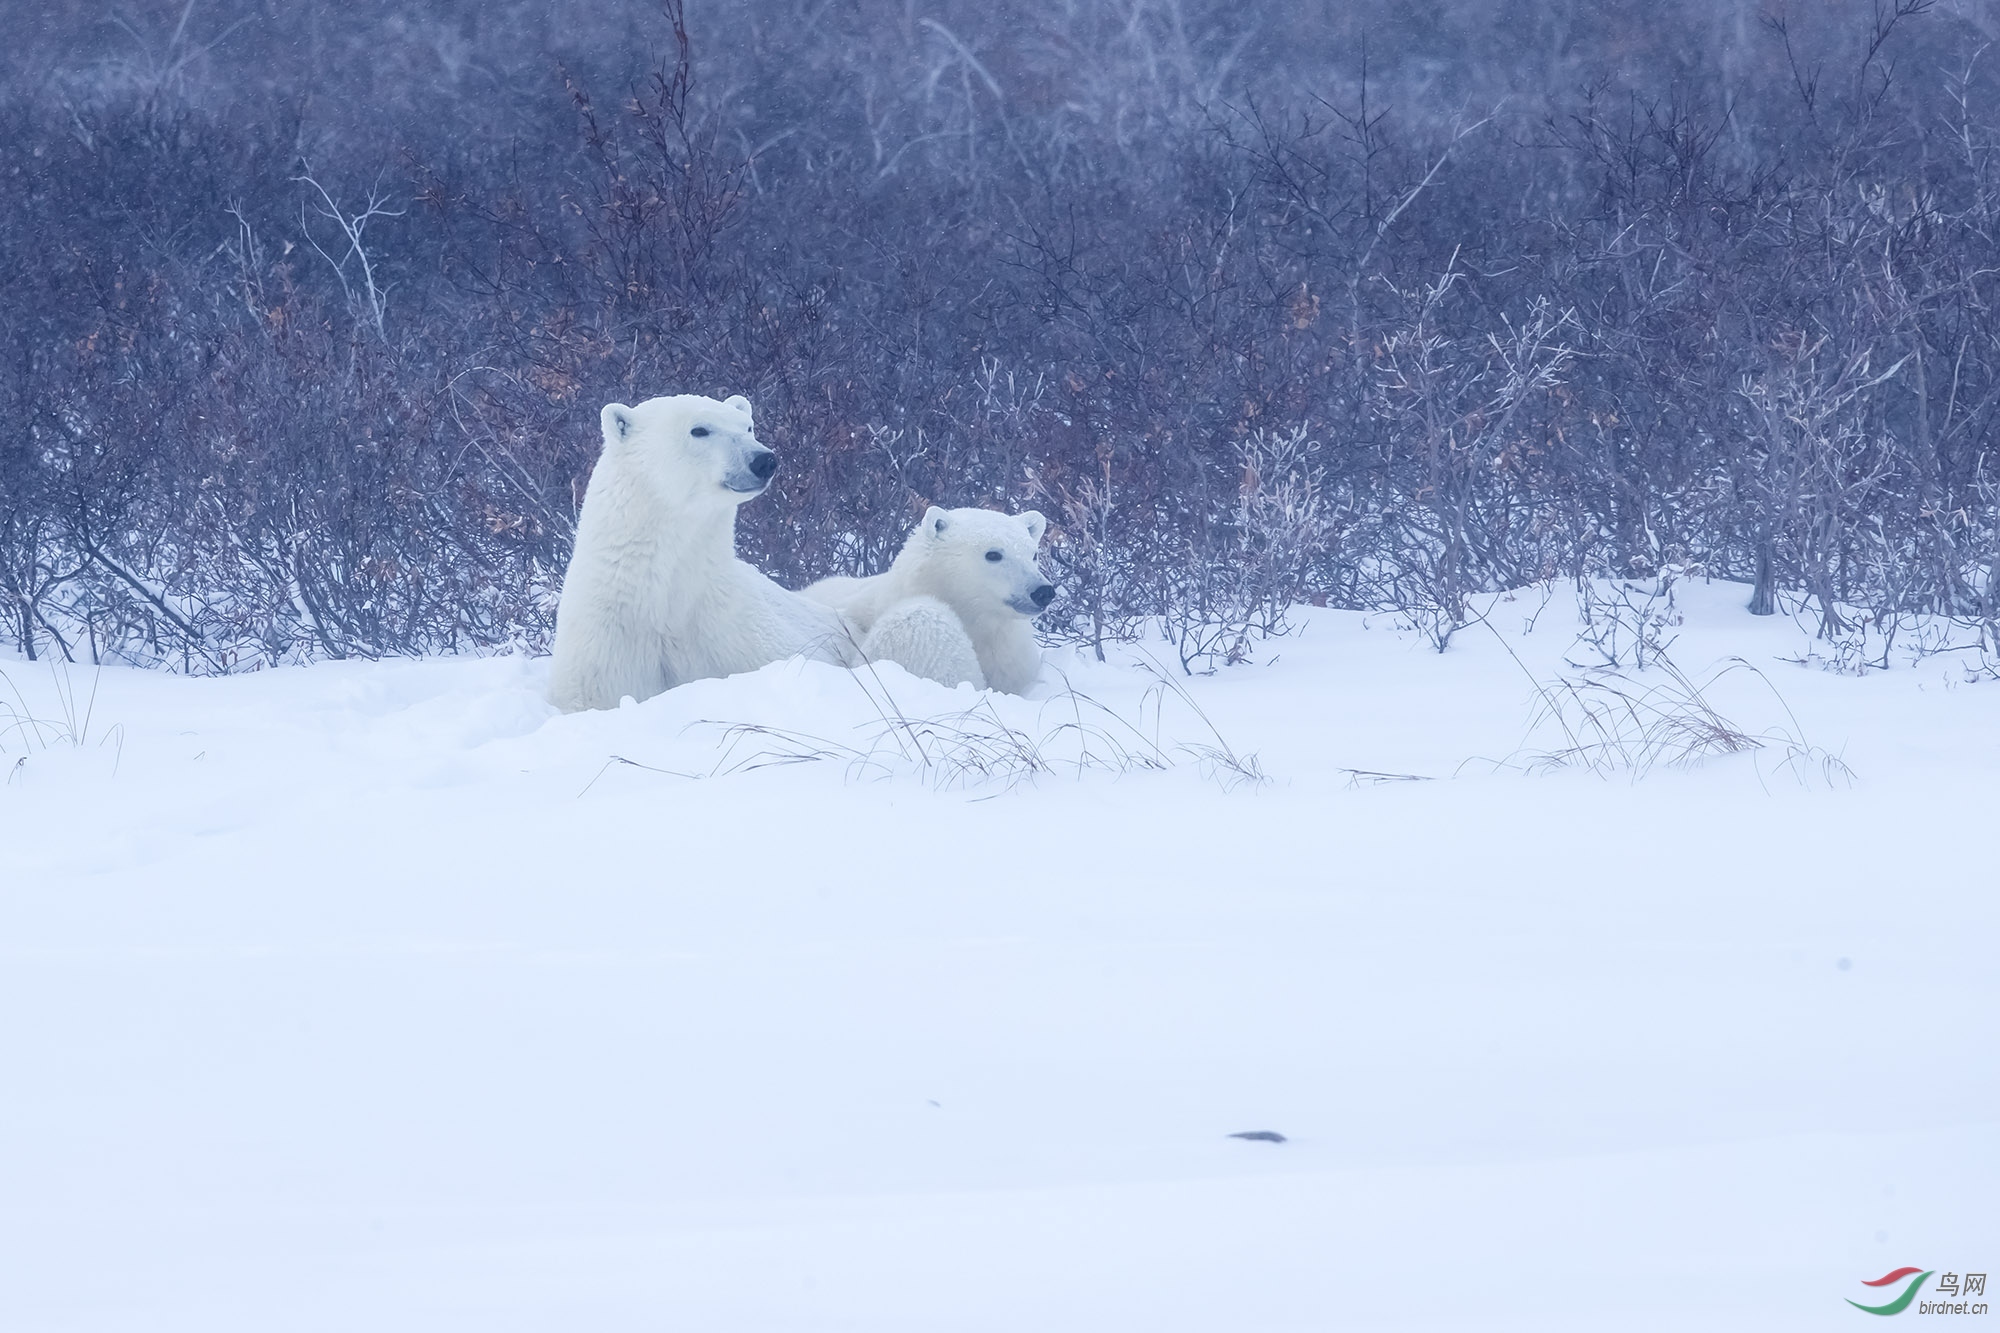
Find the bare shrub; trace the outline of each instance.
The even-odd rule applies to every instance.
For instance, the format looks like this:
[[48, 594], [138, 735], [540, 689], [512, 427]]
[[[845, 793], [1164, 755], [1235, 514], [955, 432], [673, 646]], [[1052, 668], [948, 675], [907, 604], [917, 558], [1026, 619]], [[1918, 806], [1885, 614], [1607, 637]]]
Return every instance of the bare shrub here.
[[[1942, 614], [1994, 637], [2000, 501], [1985, 454], [2000, 407], [2000, 190], [1989, 23], [1969, 7], [1831, 0], [1814, 23], [1763, 27], [1704, 5], [1499, 9], [1451, 0], [1417, 25], [1379, 23], [1360, 10], [1209, 1], [1062, 5], [1025, 24], [1009, 8], [947, 0], [916, 8], [752, 0], [733, 7], [585, 7], [561, 19], [511, 0], [444, 17], [358, 0], [346, 6], [276, 6], [233, 29], [186, 5], [124, 29], [62, 4], [0, 51], [0, 183], [0, 639], [32, 657], [222, 671], [316, 658], [544, 644], [604, 401], [679, 391], [749, 394], [785, 468], [740, 524], [743, 553], [785, 583], [879, 568], [925, 503], [1044, 508], [1060, 592], [1042, 629], [1093, 646], [1163, 629], [1185, 673], [1247, 660], [1301, 599], [1398, 612], [1442, 650], [1469, 621], [1468, 598], [1563, 576], [1647, 581], [1679, 567], [1752, 584], [1756, 609], [1810, 598], [1826, 658], [1889, 664]], [[1671, 637], [1636, 606], [1596, 608], [1594, 655], [1627, 661]]]
[[1234, 447], [1239, 476], [1232, 545], [1219, 559], [1199, 563], [1184, 572], [1181, 589], [1170, 601], [1162, 621], [1167, 639], [1174, 645], [1183, 673], [1250, 660], [1255, 642], [1289, 633], [1288, 612], [1313, 598], [1312, 577], [1332, 556], [1339, 529], [1320, 460], [1321, 445], [1304, 423], [1285, 430], [1255, 428]]
[[1684, 618], [1675, 604], [1674, 585], [1684, 571], [1671, 567], [1661, 570], [1657, 578], [1645, 581], [1577, 579], [1576, 589], [1581, 627], [1571, 652], [1586, 648], [1595, 668], [1631, 667], [1640, 670], [1664, 659]]
[[1390, 333], [1382, 345], [1376, 411], [1397, 428], [1408, 429], [1415, 467], [1389, 509], [1386, 530], [1395, 548], [1384, 554], [1385, 573], [1378, 586], [1381, 603], [1402, 612], [1442, 652], [1468, 620], [1467, 597], [1500, 583], [1514, 586], [1546, 575], [1543, 570], [1508, 569], [1505, 520], [1522, 480], [1523, 430], [1517, 416], [1546, 404], [1576, 353], [1566, 340], [1576, 332], [1574, 312], [1557, 308], [1545, 298], [1533, 298], [1519, 323], [1502, 313], [1499, 332], [1455, 340], [1442, 331], [1447, 299], [1464, 278], [1455, 251], [1441, 276], [1410, 294], [1408, 323]]

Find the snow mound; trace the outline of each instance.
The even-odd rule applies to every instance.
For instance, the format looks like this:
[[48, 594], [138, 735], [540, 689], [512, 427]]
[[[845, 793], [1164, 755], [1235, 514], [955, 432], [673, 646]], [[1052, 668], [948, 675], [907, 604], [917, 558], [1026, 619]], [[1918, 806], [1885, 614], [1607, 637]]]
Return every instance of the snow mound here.
[[[1998, 899], [1956, 848], [1991, 827], [2000, 694], [1960, 653], [1834, 661], [1810, 623], [1747, 617], [1741, 587], [1684, 582], [1669, 590], [1538, 588], [1489, 598], [1443, 654], [1393, 617], [1310, 610], [1254, 664], [1183, 678], [1153, 644], [1057, 651], [1037, 697], [1020, 699], [793, 662], [600, 713], [560, 716], [542, 700], [543, 662], [513, 657], [325, 664], [216, 679], [0, 663], [0, 1070], [0, 1328], [140, 1331], [629, 1329], [1825, 1328], [1860, 1281], [1905, 1263], [1983, 1272], [1999, 1250]], [[1536, 1279], [1561, 1256], [1560, 1301]]]

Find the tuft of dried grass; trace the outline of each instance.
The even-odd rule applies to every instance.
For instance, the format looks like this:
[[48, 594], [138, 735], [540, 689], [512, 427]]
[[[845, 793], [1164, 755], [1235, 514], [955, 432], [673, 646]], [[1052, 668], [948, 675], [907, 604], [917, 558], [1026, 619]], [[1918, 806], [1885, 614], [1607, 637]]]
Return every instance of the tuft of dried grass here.
[[[722, 752], [711, 775], [800, 763], [835, 762], [845, 765], [850, 779], [910, 774], [936, 789], [1005, 788], [1050, 777], [1164, 771], [1189, 763], [1227, 789], [1266, 782], [1256, 756], [1237, 753], [1181, 683], [1153, 661], [1143, 665], [1152, 680], [1130, 717], [1064, 681], [1064, 690], [1039, 704], [1035, 726], [1023, 729], [1003, 717], [988, 694], [968, 708], [936, 716], [912, 715], [871, 666], [853, 673], [874, 714], [847, 742], [755, 723], [697, 722], [721, 730]], [[1165, 733], [1165, 716], [1171, 704], [1197, 718], [1207, 737], [1194, 741], [1172, 740]]]
[[[1633, 659], [1665, 677], [1651, 684], [1624, 674], [1621, 653], [1604, 647], [1608, 665], [1585, 669], [1579, 677], [1540, 681], [1486, 617], [1478, 617], [1533, 685], [1537, 707], [1527, 729], [1530, 736], [1551, 723], [1563, 733], [1565, 744], [1546, 750], [1520, 749], [1497, 765], [1524, 767], [1533, 772], [1579, 767], [1603, 776], [1622, 771], [1639, 778], [1658, 767], [1688, 768], [1717, 757], [1754, 752], [1775, 753], [1779, 766], [1803, 782], [1850, 783], [1856, 775], [1838, 756], [1808, 742], [1790, 706], [1763, 672], [1741, 657], [1731, 657], [1705, 679], [1697, 683], [1668, 654], [1659, 632], [1674, 622], [1666, 615], [1649, 625], [1654, 606], [1649, 602], [1624, 604], [1622, 610], [1637, 614], [1638, 635], [1627, 637], [1628, 645], [1644, 642], [1643, 655], [1634, 647]], [[1784, 710], [1789, 724], [1748, 733], [1711, 704], [1707, 692], [1719, 681], [1736, 672], [1748, 672], [1760, 682]]]
[[[30, 706], [20, 685], [5, 671], [0, 671], [0, 679], [13, 699], [0, 698], [0, 757], [19, 749], [20, 753], [8, 769], [8, 783], [24, 772], [28, 758], [38, 751], [47, 752], [59, 747], [79, 750], [91, 742], [101, 667], [92, 673], [88, 695], [80, 693], [66, 663], [49, 662], [57, 713], [54, 717], [38, 715]], [[97, 735], [96, 744], [114, 746], [113, 775], [121, 759], [125, 733], [123, 724], [114, 724]]]
[[[843, 766], [848, 781], [910, 776], [938, 790], [1007, 789], [1049, 778], [1164, 771], [1190, 765], [1226, 790], [1268, 782], [1255, 754], [1244, 754], [1232, 747], [1180, 681], [1150, 659], [1142, 665], [1152, 680], [1130, 715], [1073, 687], [1065, 676], [1062, 691], [1041, 702], [1032, 727], [1009, 722], [986, 694], [969, 707], [935, 716], [912, 713], [871, 665], [855, 669], [853, 678], [869, 702], [872, 715], [845, 739], [759, 723], [702, 719], [688, 727], [716, 735], [718, 755], [706, 772], [674, 774], [689, 778], [717, 777], [801, 764], [831, 763]], [[1167, 734], [1166, 715], [1170, 710], [1191, 715], [1203, 732], [1197, 740], [1178, 740]], [[614, 755], [609, 763], [668, 772]]]
[[[1567, 742], [1553, 749], [1522, 752], [1520, 758], [1532, 772], [1579, 767], [1603, 775], [1624, 770], [1639, 778], [1657, 767], [1690, 768], [1717, 757], [1753, 752], [1769, 752], [1803, 781], [1814, 777], [1829, 784], [1852, 781], [1853, 771], [1837, 756], [1805, 741], [1796, 719], [1763, 672], [1741, 658], [1732, 658], [1699, 683], [1662, 652], [1655, 652], [1651, 667], [1665, 678], [1646, 685], [1608, 667], [1537, 686], [1537, 707], [1529, 733], [1553, 722]], [[1790, 724], [1749, 733], [1716, 710], [1706, 694], [1720, 680], [1739, 671], [1753, 674], [1785, 708]]]

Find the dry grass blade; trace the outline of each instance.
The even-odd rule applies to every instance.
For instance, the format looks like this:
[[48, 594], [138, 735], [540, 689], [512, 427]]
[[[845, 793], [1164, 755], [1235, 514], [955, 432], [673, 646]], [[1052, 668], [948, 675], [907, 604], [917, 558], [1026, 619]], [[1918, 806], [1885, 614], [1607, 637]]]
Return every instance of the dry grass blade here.
[[1346, 773], [1349, 778], [1348, 786], [1351, 791], [1366, 786], [1378, 786], [1399, 783], [1426, 782], [1436, 780], [1428, 775], [1387, 772], [1349, 768], [1335, 770]]
[[665, 775], [692, 779], [700, 775], [684, 773], [638, 762], [619, 755], [610, 755], [606, 762], [578, 794], [578, 799], [587, 794], [608, 771], [617, 766], [624, 766]]

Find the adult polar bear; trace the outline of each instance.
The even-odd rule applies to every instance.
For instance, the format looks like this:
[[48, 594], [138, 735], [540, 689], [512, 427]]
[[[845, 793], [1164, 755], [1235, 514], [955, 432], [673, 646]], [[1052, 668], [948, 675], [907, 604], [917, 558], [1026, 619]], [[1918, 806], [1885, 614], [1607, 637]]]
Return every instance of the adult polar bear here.
[[601, 410], [603, 449], [587, 488], [558, 608], [549, 687], [550, 701], [565, 711], [616, 707], [624, 696], [645, 699], [687, 681], [748, 671], [797, 654], [848, 666], [860, 664], [859, 631], [834, 609], [783, 588], [735, 555], [735, 509], [764, 490], [778, 467], [775, 453], [755, 439], [750, 403], [739, 395], [720, 402], [700, 395], [671, 395], [630, 406], [612, 402]]
[[[885, 573], [867, 578], [829, 578], [808, 586], [804, 594], [841, 612], [865, 633], [869, 656], [897, 661], [916, 673], [950, 684], [962, 680], [1014, 694], [1025, 693], [1038, 676], [1042, 658], [1030, 622], [1056, 595], [1039, 566], [1036, 553], [1047, 523], [1035, 510], [1012, 516], [977, 508], [944, 509], [932, 506]], [[977, 663], [964, 664], [962, 646], [967, 638]]]

